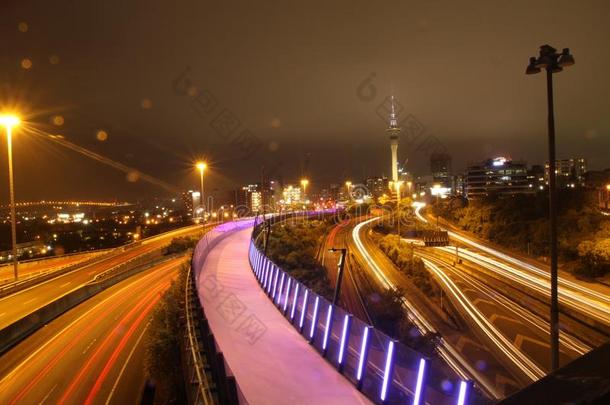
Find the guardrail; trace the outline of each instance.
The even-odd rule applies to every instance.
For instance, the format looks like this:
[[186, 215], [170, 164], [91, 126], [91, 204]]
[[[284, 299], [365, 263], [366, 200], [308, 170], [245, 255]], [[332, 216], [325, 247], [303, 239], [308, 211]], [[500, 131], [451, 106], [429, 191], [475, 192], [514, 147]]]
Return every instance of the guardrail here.
[[[339, 372], [375, 403], [394, 404], [461, 404], [484, 402], [472, 389], [472, 382], [460, 379], [447, 373], [437, 360], [428, 358], [362, 321], [341, 308], [333, 305], [281, 269], [262, 253], [251, 239], [249, 251], [249, 259], [252, 271], [263, 289], [278, 309], [293, 327]], [[259, 235], [261, 224], [255, 224], [253, 236]]]
[[114, 252], [109, 251], [104, 253], [94, 256], [79, 262], [66, 265], [35, 273], [35, 275], [23, 278], [16, 281], [4, 284], [0, 288], [0, 298], [14, 293], [31, 286], [59, 276], [89, 265], [104, 259]]
[[185, 289], [185, 313], [186, 333], [183, 351], [186, 355], [186, 366], [189, 379], [187, 389], [188, 400], [190, 404], [238, 404], [238, 386], [234, 377], [228, 373], [228, 367], [224, 359], [223, 353], [218, 351], [214, 336], [208, 325], [199, 297], [195, 295], [201, 271], [208, 254], [221, 240], [230, 235], [233, 230], [252, 225], [252, 218], [241, 221], [237, 221], [224, 223], [207, 232], [198, 243], [193, 254], [191, 267]]
[[35, 310], [29, 314], [0, 330], [0, 355], [4, 353], [34, 332], [62, 314], [102, 291], [133, 275], [148, 269], [154, 265], [181, 256], [179, 255], [169, 256], [158, 262], [134, 263], [127, 269], [123, 268], [123, 271], [114, 273], [106, 278], [89, 282], [65, 294], [53, 301]]
[[[66, 257], [71, 255], [91, 253], [96, 255], [92, 257], [79, 262], [70, 264], [47, 270], [40, 271], [22, 278], [17, 281], [8, 282], [4, 284], [0, 283], [0, 298], [11, 294], [36, 284], [67, 273], [105, 259], [112, 254], [120, 254], [141, 244], [145, 244], [177, 234], [194, 232], [201, 229], [201, 225], [192, 225], [185, 227], [177, 228], [166, 232], [143, 239], [137, 242], [113, 248], [92, 252], [81, 252], [55, 257], [57, 258]], [[213, 225], [213, 223], [204, 225], [207, 227]]]

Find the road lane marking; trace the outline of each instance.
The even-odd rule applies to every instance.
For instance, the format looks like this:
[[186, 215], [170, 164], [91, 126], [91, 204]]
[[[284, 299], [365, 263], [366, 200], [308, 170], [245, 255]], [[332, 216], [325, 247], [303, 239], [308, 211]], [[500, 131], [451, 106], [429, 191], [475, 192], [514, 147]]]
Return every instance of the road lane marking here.
[[37, 299], [35, 298], [33, 298], [29, 300], [23, 302], [22, 305], [25, 305]]
[[83, 355], [86, 354], [86, 353], [95, 342], [96, 342], [97, 338], [94, 338], [90, 343], [85, 349], [82, 353]]
[[[122, 322], [112, 328], [111, 331], [91, 355], [83, 366], [80, 367], [77, 375], [73, 378], [71, 383], [64, 392], [58, 403], [70, 403], [69, 399], [85, 376], [90, 370], [98, 359], [106, 350], [115, 339], [119, 339], [117, 331], [131, 322], [134, 322], [133, 318], [136, 317], [135, 322], [141, 322], [137, 320], [147, 315], [147, 309], [155, 305], [160, 298], [157, 296], [159, 292], [164, 291], [170, 284], [170, 282], [165, 283], [155, 288], [139, 299], [137, 304], [123, 317]], [[97, 379], [98, 379], [107, 371], [105, 368]], [[90, 402], [91, 392], [85, 403]], [[145, 312], [141, 312], [139, 316], [137, 315], [143, 308]], [[98, 381], [92, 389], [95, 390]]]
[[60, 288], [62, 288], [72, 283], [70, 282], [72, 281], [68, 281], [68, 282], [61, 285]]
[[146, 325], [136, 341], [122, 367], [114, 383], [106, 401], [104, 405], [109, 405], [117, 387], [119, 382], [122, 377], [124, 372], [134, 353], [136, 349], [139, 345], [147, 330], [150, 325], [150, 322], [146, 324]]
[[[30, 362], [30, 360], [36, 356], [48, 346], [56, 340], [69, 329], [96, 310], [102, 307], [107, 302], [113, 299], [118, 295], [122, 294], [127, 288], [133, 288], [134, 283], [142, 282], [153, 276], [156, 272], [152, 272], [138, 280], [133, 281], [103, 300], [59, 331], [25, 359], [15, 367], [12, 371], [5, 375], [5, 377], [0, 380], [0, 388], [5, 381], [12, 379], [13, 375]], [[158, 270], [164, 269], [165, 267], [160, 266]]]
[[41, 405], [44, 404], [44, 403], [55, 389], [57, 386], [57, 384], [55, 384], [51, 389], [40, 402], [39, 404]]

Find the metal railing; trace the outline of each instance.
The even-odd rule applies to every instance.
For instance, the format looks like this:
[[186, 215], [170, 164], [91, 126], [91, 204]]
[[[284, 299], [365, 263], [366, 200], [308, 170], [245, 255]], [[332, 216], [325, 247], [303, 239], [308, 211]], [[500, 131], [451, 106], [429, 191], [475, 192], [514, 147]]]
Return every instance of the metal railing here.
[[[264, 255], [251, 239], [249, 251], [249, 260], [253, 273], [263, 289], [281, 313], [303, 337], [331, 364], [363, 393], [375, 403], [394, 404], [412, 403], [417, 404], [462, 404], [479, 402], [481, 398], [472, 389], [472, 382], [460, 379], [447, 370], [438, 359], [428, 358], [390, 337], [318, 295], [284, 271]], [[258, 230], [254, 229], [252, 237], [258, 236]]]
[[[238, 221], [221, 224], [207, 232], [198, 243], [194, 251], [185, 289], [186, 329], [185, 344], [190, 391], [188, 399], [191, 404], [238, 404], [237, 394], [238, 388], [235, 378], [227, 374], [223, 353], [218, 351], [214, 336], [208, 324], [198, 293], [197, 287], [201, 275], [201, 271], [209, 253], [224, 237], [229, 236], [233, 230], [240, 227], [242, 223]], [[251, 219], [243, 222], [244, 226], [249, 226]]]
[[194, 394], [190, 395], [191, 403], [198, 404], [217, 404], [218, 402], [213, 392], [215, 387], [205, 370], [207, 362], [202, 355], [202, 348], [200, 347], [199, 336], [195, 327], [195, 319], [198, 314], [194, 311], [198, 308], [192, 302], [198, 298], [193, 293], [194, 282], [192, 276], [192, 269], [189, 267], [185, 284], [185, 311], [187, 335], [187, 349], [189, 356], [187, 356], [187, 366], [189, 374], [189, 382], [193, 381]]

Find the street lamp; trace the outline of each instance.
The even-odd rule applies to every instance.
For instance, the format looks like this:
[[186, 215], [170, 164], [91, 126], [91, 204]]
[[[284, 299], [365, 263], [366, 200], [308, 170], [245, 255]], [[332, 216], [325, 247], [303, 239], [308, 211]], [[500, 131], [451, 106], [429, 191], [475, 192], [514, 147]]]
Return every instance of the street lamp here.
[[11, 210], [11, 226], [12, 248], [12, 257], [14, 272], [14, 278], [16, 282], [18, 279], [18, 263], [17, 250], [16, 227], [16, 214], [15, 209], [14, 186], [13, 172], [12, 151], [12, 128], [16, 126], [20, 123], [20, 119], [13, 115], [0, 115], [0, 125], [4, 126], [6, 131], [7, 137], [8, 158], [9, 174], [10, 212]]
[[396, 189], [397, 199], [397, 229], [398, 235], [400, 238], [400, 200], [401, 198], [400, 189], [403, 182], [401, 181], [397, 181], [393, 183]]
[[550, 252], [551, 260], [550, 267], [551, 289], [550, 321], [551, 371], [559, 369], [559, 320], [558, 287], [557, 230], [557, 203], [556, 180], [555, 133], [553, 98], [553, 85], [552, 74], [561, 72], [563, 68], [573, 65], [575, 61], [568, 48], [564, 48], [561, 53], [549, 45], [542, 45], [538, 57], [530, 57], [529, 64], [526, 69], [526, 74], [536, 74], [546, 69], [548, 120], [548, 144], [549, 166], [549, 203], [550, 225]]
[[302, 198], [305, 203], [306, 201], [306, 190], [309, 183], [310, 182], [306, 179], [302, 179], [300, 182], [301, 185], [303, 189], [303, 196]]
[[200, 161], [196, 163], [196, 167], [199, 171], [200, 175], [200, 204], [203, 209], [202, 213], [203, 221], [201, 222], [205, 222], [205, 214], [204, 193], [203, 176], [204, 172], [207, 167], [206, 163], [202, 161]]
[[339, 259], [338, 266], [337, 282], [335, 288], [332, 303], [333, 307], [337, 305], [339, 300], [339, 296], [341, 287], [345, 264], [347, 249], [345, 248], [332, 248], [328, 250], [331, 252], [340, 252], [341, 255]]

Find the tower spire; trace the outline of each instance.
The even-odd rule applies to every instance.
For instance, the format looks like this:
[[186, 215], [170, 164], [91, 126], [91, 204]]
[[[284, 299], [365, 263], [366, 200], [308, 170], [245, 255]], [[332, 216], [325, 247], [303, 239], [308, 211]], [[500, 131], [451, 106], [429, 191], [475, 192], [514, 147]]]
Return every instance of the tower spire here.
[[398, 136], [401, 130], [398, 124], [398, 119], [396, 111], [395, 100], [394, 96], [392, 94], [391, 99], [391, 105], [389, 119], [389, 125], [386, 131], [389, 134], [391, 150], [391, 166], [392, 180], [396, 183], [398, 180], [398, 159], [397, 155], [398, 143]]
[[391, 97], [391, 110], [389, 118], [389, 129], [400, 129], [398, 125], [396, 112], [395, 107], [395, 99], [393, 95]]

